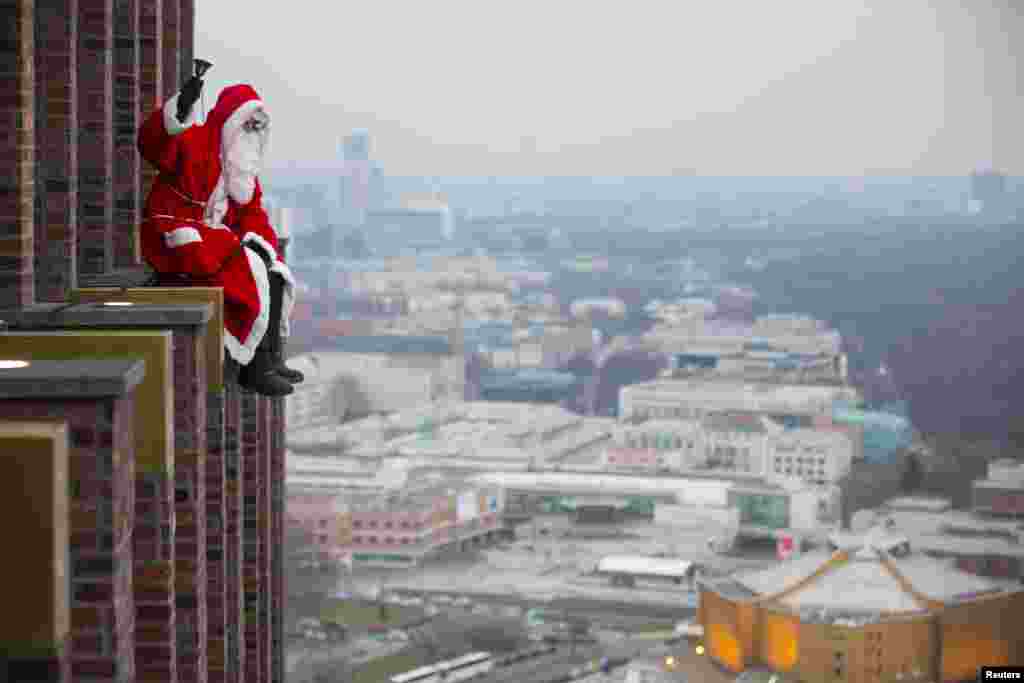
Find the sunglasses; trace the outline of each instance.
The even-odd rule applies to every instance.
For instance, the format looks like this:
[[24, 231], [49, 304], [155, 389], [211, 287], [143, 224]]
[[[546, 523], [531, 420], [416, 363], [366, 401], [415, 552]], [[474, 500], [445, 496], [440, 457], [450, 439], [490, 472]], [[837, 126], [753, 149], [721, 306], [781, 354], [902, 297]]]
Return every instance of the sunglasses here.
[[256, 118], [251, 118], [243, 124], [243, 129], [248, 132], [259, 132], [267, 128], [268, 126], [267, 122]]

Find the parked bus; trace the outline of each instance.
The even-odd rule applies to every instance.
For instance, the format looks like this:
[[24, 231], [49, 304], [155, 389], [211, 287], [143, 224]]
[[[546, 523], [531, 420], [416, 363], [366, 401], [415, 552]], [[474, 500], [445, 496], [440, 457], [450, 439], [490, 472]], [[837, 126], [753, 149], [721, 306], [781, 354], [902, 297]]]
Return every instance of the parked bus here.
[[492, 670], [494, 666], [494, 659], [492, 654], [488, 652], [474, 652], [454, 659], [419, 668], [400, 674], [395, 675], [390, 678], [390, 683], [450, 683], [456, 681], [468, 681]]
[[693, 586], [698, 567], [692, 562], [678, 559], [641, 556], [616, 555], [604, 557], [599, 561], [595, 570], [597, 575], [608, 577], [612, 585], [633, 586], [639, 581], [664, 584]]

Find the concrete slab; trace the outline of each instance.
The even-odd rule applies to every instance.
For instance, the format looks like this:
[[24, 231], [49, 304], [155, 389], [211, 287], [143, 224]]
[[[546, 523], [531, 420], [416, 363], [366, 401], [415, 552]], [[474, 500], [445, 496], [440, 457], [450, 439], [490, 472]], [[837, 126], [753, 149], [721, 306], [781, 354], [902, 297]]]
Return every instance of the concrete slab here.
[[82, 359], [78, 360], [36, 360], [23, 367], [0, 368], [0, 398], [36, 398], [117, 396], [134, 389], [145, 377], [145, 361], [141, 359]]

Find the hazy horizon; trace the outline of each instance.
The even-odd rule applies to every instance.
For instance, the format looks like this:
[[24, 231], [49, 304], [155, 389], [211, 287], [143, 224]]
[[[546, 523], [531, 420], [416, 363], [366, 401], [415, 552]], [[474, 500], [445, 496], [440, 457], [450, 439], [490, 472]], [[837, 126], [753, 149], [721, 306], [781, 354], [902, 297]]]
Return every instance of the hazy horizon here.
[[838, 0], [829, 3], [795, 0], [768, 5], [751, 0], [729, 0], [689, 9], [674, 5], [525, 0], [514, 5], [484, 6], [444, 0], [428, 5], [387, 0], [351, 7], [294, 0], [286, 12], [245, 13], [241, 2], [225, 0], [197, 5], [196, 55], [214, 62], [204, 100], [208, 109], [223, 85], [250, 81], [264, 97], [274, 119], [269, 168], [333, 168], [340, 138], [356, 127], [370, 130], [374, 156], [391, 176], [557, 176], [842, 177], [964, 176], [976, 168], [991, 167], [1024, 176], [1024, 144], [1013, 125], [1024, 119], [1024, 106], [1016, 74], [1015, 43], [1024, 22], [1005, 0], [996, 6], [966, 8], [953, 0]]

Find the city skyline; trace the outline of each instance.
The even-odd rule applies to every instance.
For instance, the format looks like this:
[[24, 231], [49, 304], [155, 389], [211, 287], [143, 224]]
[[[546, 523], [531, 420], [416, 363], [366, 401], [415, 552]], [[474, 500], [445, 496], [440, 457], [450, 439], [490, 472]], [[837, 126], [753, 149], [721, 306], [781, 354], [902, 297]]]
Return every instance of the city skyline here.
[[[348, 12], [298, 1], [291, 12], [249, 16], [246, 32], [233, 32], [240, 6], [232, 2], [200, 5], [195, 52], [216, 64], [207, 79], [206, 108], [224, 84], [251, 81], [264, 96], [275, 119], [269, 166], [329, 166], [337, 161], [337, 141], [353, 129], [366, 127], [375, 139], [375, 158], [396, 175], [658, 175], [693, 172], [702, 175], [962, 175], [986, 165], [1021, 174], [1022, 144], [1010, 127], [1024, 112], [1015, 72], [1013, 39], [1022, 23], [1012, 10], [989, 6], [966, 9], [946, 0], [914, 0], [897, 4], [872, 1], [817, 4], [799, 0], [769, 7], [735, 0], [699, 10], [617, 5], [562, 3], [555, 7], [519, 3], [513, 9], [383, 2]], [[302, 35], [301, 41], [270, 39], [278, 33]]]

